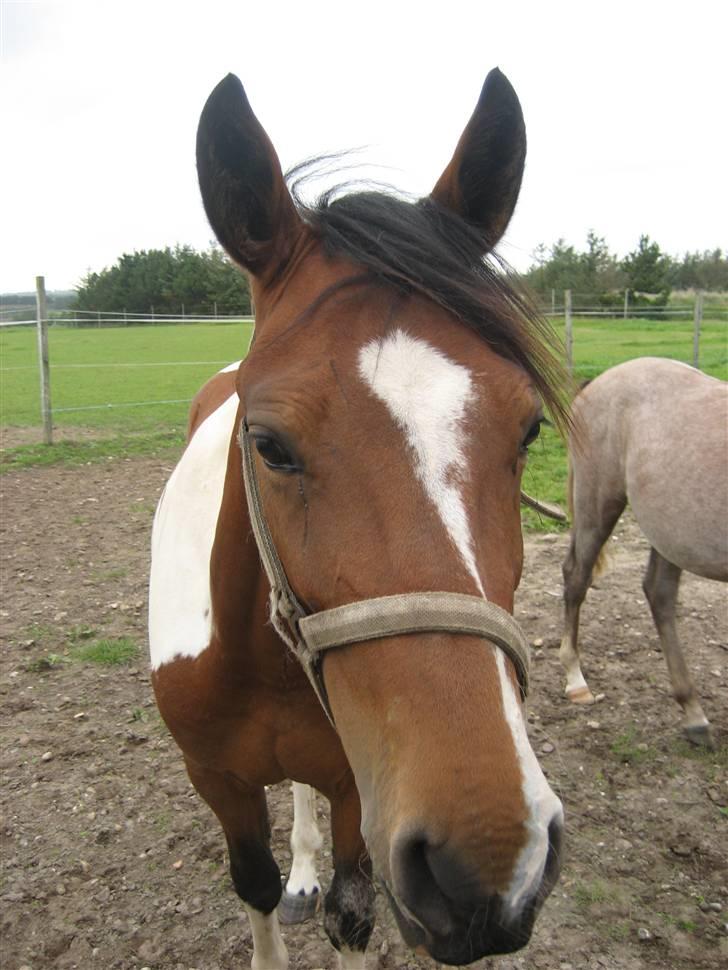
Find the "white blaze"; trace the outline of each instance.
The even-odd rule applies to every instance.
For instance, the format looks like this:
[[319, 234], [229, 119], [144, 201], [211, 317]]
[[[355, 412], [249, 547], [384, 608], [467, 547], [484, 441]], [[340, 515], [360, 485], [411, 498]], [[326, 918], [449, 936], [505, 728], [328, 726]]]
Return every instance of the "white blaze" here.
[[563, 809], [560, 801], [548, 784], [528, 739], [522, 706], [507, 672], [504, 651], [495, 649], [505, 716], [511, 730], [521, 771], [524, 798], [529, 815], [525, 823], [528, 834], [527, 841], [519, 856], [510, 885], [505, 895], [506, 900], [512, 912], [519, 912], [539, 887], [543, 875], [549, 848], [549, 826], [552, 821], [563, 818]]
[[[449, 360], [444, 354], [424, 341], [398, 330], [385, 338], [372, 340], [361, 349], [359, 356], [360, 375], [376, 396], [383, 401], [414, 452], [414, 470], [481, 594], [485, 596], [475, 560], [472, 536], [460, 485], [468, 476], [464, 422], [476, 399], [470, 370]], [[523, 793], [528, 812], [526, 823], [528, 838], [517, 862], [505, 899], [513, 912], [519, 911], [540, 885], [549, 849], [548, 825], [564, 811], [543, 774], [528, 739], [522, 706], [507, 672], [505, 654], [492, 646], [496, 661], [505, 717], [510, 729], [521, 772]]]
[[481, 595], [485, 595], [475, 560], [471, 532], [460, 486], [467, 476], [464, 423], [468, 408], [475, 401], [470, 370], [452, 361], [424, 340], [413, 338], [400, 329], [390, 335], [369, 341], [359, 352], [359, 373], [373, 393], [385, 404], [396, 424], [402, 429], [415, 457], [415, 472]]

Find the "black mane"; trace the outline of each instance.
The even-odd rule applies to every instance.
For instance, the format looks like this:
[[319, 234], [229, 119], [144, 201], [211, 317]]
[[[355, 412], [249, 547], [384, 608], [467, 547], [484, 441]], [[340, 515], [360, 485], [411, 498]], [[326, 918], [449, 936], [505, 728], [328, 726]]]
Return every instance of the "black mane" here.
[[375, 282], [405, 294], [417, 293], [438, 304], [479, 335], [498, 354], [519, 364], [530, 376], [558, 425], [567, 422], [564, 400], [569, 381], [556, 355], [558, 343], [551, 326], [540, 314], [504, 262], [491, 254], [487, 259], [482, 256], [489, 248], [480, 231], [453, 212], [428, 198], [413, 203], [381, 191], [360, 191], [341, 195], [337, 187], [326, 192], [312, 205], [303, 204], [296, 190], [307, 178], [298, 169], [288, 175], [293, 178], [292, 191], [299, 212], [329, 255], [346, 259], [364, 271], [349, 282]]

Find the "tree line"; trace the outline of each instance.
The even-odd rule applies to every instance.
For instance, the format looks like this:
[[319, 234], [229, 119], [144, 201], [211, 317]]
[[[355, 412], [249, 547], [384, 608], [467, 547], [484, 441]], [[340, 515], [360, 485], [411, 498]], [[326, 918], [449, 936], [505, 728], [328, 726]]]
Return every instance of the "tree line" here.
[[[533, 264], [524, 275], [526, 282], [544, 303], [549, 303], [554, 291], [562, 299], [564, 289], [570, 289], [580, 306], [623, 306], [625, 290], [630, 290], [630, 305], [666, 305], [672, 290], [698, 289], [708, 291], [728, 291], [728, 254], [719, 249], [686, 254], [681, 258], [670, 257], [647, 235], [641, 236], [637, 248], [622, 259], [610, 252], [604, 238], [590, 231], [582, 251], [560, 239], [550, 247], [541, 244], [533, 255]], [[88, 273], [77, 289], [75, 309], [87, 311], [174, 314], [210, 314], [215, 307], [219, 314], [249, 314], [251, 309], [249, 285], [246, 277], [215, 245], [203, 253], [179, 244], [173, 248], [147, 250], [122, 255], [112, 267]]]
[[591, 230], [587, 236], [585, 249], [579, 250], [560, 239], [550, 247], [539, 245], [533, 255], [533, 263], [525, 275], [526, 282], [544, 302], [550, 301], [553, 290], [561, 297], [565, 289], [572, 290], [581, 305], [616, 306], [623, 302], [625, 290], [629, 290], [631, 305], [666, 305], [672, 291], [693, 289], [715, 292], [728, 292], [728, 254], [719, 249], [704, 252], [686, 253], [682, 258], [675, 258], [662, 251], [659, 244], [646, 235], [641, 236], [636, 249], [621, 259], [610, 251], [604, 239]]
[[249, 314], [251, 309], [249, 285], [246, 276], [230, 262], [221, 250], [213, 245], [206, 252], [197, 252], [192, 247], [178, 245], [172, 248], [146, 250], [122, 255], [114, 265], [99, 272], [89, 272], [79, 285], [74, 308], [83, 311], [176, 314], [211, 314], [214, 308], [221, 314]]

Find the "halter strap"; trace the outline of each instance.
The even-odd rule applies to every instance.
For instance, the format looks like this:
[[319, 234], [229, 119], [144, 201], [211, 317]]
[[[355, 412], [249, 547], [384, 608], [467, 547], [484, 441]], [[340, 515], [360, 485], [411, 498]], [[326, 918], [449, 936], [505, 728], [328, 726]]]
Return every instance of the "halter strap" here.
[[445, 632], [480, 636], [500, 648], [514, 664], [523, 698], [528, 694], [529, 670], [529, 648], [520, 626], [508, 612], [480, 597], [454, 592], [424, 592], [399, 594], [363, 600], [311, 614], [302, 606], [291, 588], [271, 535], [263, 511], [254, 460], [246, 421], [240, 431], [245, 489], [250, 519], [261, 559], [271, 588], [270, 599], [271, 623], [302, 665], [332, 725], [334, 721], [321, 672], [323, 651], [365, 641], [422, 632]]

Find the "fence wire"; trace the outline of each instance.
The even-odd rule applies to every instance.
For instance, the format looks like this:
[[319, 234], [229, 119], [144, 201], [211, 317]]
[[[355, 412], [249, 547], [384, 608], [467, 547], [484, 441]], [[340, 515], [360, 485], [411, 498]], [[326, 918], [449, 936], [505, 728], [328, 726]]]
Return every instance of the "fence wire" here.
[[[203, 324], [214, 328], [216, 324], [253, 324], [253, 317], [248, 315], [199, 314], [191, 315], [157, 314], [153, 316], [121, 311], [104, 313], [93, 311], [74, 311], [70, 313], [50, 313], [47, 322], [50, 328], [86, 328], [168, 326]], [[204, 359], [149, 361], [136, 360], [99, 362], [71, 362], [55, 363], [51, 351], [51, 373], [92, 371], [101, 368], [123, 372], [141, 369], [161, 371], [166, 368], [207, 368], [210, 375], [230, 364], [228, 359]], [[63, 414], [188, 405], [192, 398], [192, 394], [188, 397], [166, 397], [155, 400], [107, 401], [98, 403], [76, 404], [72, 401], [52, 408], [53, 414]], [[647, 318], [668, 324], [673, 320], [680, 333], [687, 322], [693, 317], [694, 309], [686, 307], [630, 307], [625, 323], [631, 320], [643, 321]], [[615, 319], [615, 331], [624, 318], [622, 309], [591, 306], [571, 310], [574, 318]], [[705, 317], [713, 321], [728, 320], [728, 304], [711, 304], [704, 307]], [[37, 364], [6, 365], [0, 360], [0, 374], [9, 376], [14, 372], [37, 370]], [[559, 305], [543, 307], [542, 312], [554, 321], [564, 320], [565, 308]], [[36, 326], [36, 319], [0, 321], [0, 327]], [[165, 381], [171, 391], [170, 381]], [[728, 349], [728, 333], [726, 343]]]

